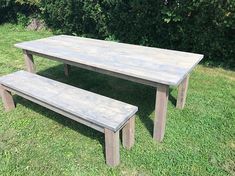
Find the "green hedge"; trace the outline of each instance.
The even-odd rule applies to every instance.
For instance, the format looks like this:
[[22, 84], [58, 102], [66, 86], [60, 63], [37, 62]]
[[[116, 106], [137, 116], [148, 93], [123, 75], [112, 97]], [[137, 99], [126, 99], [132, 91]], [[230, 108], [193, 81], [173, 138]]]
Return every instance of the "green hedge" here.
[[18, 23], [23, 25], [27, 25], [27, 24], [30, 19], [30, 17], [39, 17], [41, 16], [40, 5], [40, 0], [0, 0], [0, 24], [5, 23], [5, 22]]
[[11, 12], [13, 11], [14, 13], [14, 1], [12, 0], [0, 0], [0, 24], [7, 21], [11, 20], [16, 16], [13, 14], [16, 14]]
[[[235, 44], [235, 1], [229, 0], [214, 0], [210, 1], [194, 0], [178, 0], [176, 1], [168, 0], [113, 0], [42, 0], [33, 0], [35, 5], [41, 10], [42, 15], [48, 26], [57, 32], [76, 35], [82, 35], [96, 38], [117, 40], [123, 42], [131, 43], [150, 46], [200, 53], [205, 55], [204, 62], [211, 65], [221, 65], [226, 67], [235, 68], [235, 52], [234, 48]], [[30, 4], [31, 0], [17, 0], [24, 4]]]

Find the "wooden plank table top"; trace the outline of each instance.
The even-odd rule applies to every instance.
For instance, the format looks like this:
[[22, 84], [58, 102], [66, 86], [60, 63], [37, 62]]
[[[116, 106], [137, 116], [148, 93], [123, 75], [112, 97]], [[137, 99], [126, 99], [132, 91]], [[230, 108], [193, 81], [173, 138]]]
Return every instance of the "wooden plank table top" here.
[[41, 39], [15, 44], [16, 47], [23, 49], [26, 67], [29, 72], [35, 73], [35, 66], [33, 58], [33, 55], [41, 56], [50, 59], [63, 62], [65, 65], [65, 75], [69, 74], [70, 65], [110, 75], [143, 84], [152, 86], [156, 88], [156, 101], [153, 138], [158, 141], [162, 141], [164, 137], [169, 93], [169, 86], [179, 86], [176, 108], [184, 109], [188, 87], [189, 75], [193, 68], [202, 60], [203, 55], [199, 54], [149, 47], [127, 44], [93, 39], [78, 37], [63, 35], [59, 35]]
[[16, 44], [15, 46], [21, 49], [61, 59], [65, 61], [68, 61], [92, 67], [96, 69], [100, 69], [128, 76], [149, 82], [149, 85], [154, 85], [154, 83], [158, 83], [177, 86], [187, 75], [200, 61], [203, 57], [203, 55], [184, 52], [163, 49], [133, 45], [114, 42], [99, 40], [77, 37], [62, 35], [56, 36]]

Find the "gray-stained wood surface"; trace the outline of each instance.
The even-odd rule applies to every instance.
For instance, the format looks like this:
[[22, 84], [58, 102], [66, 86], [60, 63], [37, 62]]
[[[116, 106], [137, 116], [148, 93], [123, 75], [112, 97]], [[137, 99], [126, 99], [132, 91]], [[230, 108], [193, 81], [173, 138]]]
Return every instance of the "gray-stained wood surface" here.
[[[65, 65], [65, 74], [69, 75], [69, 65], [71, 65], [121, 78], [155, 87], [157, 90], [154, 126], [154, 132], [153, 137], [158, 141], [162, 141], [164, 135], [167, 112], [168, 92], [169, 86], [179, 86], [177, 102], [177, 107], [183, 109], [186, 101], [187, 89], [189, 75], [193, 68], [200, 62], [204, 55], [199, 54], [149, 47], [100, 40], [64, 35], [55, 36], [16, 44], [15, 46], [22, 49], [29, 54], [36, 55], [50, 59], [63, 62]], [[27, 69], [34, 74], [34, 70], [30, 68], [35, 68], [34, 64], [29, 65], [28, 62], [31, 62], [30, 57], [26, 57], [26, 63]]]
[[70, 36], [62, 35], [47, 38], [26, 42], [16, 44], [15, 46], [24, 50], [35, 52], [32, 54], [42, 54], [45, 56], [50, 56], [62, 62], [78, 63], [84, 66], [88, 66], [98, 70], [103, 70], [122, 75], [130, 77], [129, 80], [133, 80], [130, 78], [136, 78], [144, 80], [149, 85], [154, 85], [151, 83], [157, 83], [178, 86], [181, 82], [200, 61], [203, 57], [203, 55], [191, 53], [156, 48], [140, 46], [107, 41]]
[[105, 129], [104, 134], [105, 132], [105, 149], [106, 159], [106, 163], [111, 166], [117, 166], [120, 162], [120, 154], [119, 149], [120, 151], [119, 142], [119, 131], [115, 133], [114, 132], [109, 130], [110, 129]]
[[106, 128], [115, 132], [121, 128], [122, 128], [125, 123], [137, 112], [138, 108], [134, 106], [109, 98], [93, 93], [56, 81], [34, 74], [24, 71], [20, 71], [1, 77], [0, 78], [0, 84], [5, 87], [22, 94], [37, 100], [38, 101], [43, 102], [72, 115], [81, 118], [86, 121], [92, 124], [98, 125], [101, 127]]

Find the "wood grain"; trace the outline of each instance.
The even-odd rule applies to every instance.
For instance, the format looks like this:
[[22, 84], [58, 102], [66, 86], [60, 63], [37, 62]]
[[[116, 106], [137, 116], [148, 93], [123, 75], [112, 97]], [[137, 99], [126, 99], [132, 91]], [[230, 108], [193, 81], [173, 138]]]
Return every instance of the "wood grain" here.
[[178, 94], [177, 103], [176, 107], [180, 109], [183, 109], [185, 105], [186, 101], [188, 86], [189, 79], [189, 75], [186, 76], [186, 77], [179, 86], [178, 89]]
[[135, 82], [147, 85], [154, 87], [158, 87], [157, 86], [162, 84], [159, 83], [150, 81], [139, 78], [126, 75], [108, 70], [106, 70], [94, 67], [89, 65], [85, 65], [77, 62], [73, 62], [68, 60], [64, 60], [60, 58], [55, 57], [43, 54], [38, 53], [36, 52], [28, 51], [28, 53], [42, 57], [43, 57], [56, 61], [60, 61], [69, 65], [72, 65], [81, 68], [89, 70], [96, 72], [113, 76], [124, 79]]
[[7, 112], [15, 108], [15, 104], [13, 98], [11, 94], [11, 92], [7, 91], [1, 84], [0, 87], [0, 94], [2, 98], [3, 104], [6, 112], [7, 110]]
[[147, 81], [169, 85], [178, 85], [182, 80], [198, 63], [203, 57], [203, 55], [176, 51], [156, 48], [133, 45], [99, 40], [77, 37], [72, 36], [60, 35], [33, 41], [25, 42], [17, 44], [15, 46], [29, 51], [54, 57], [58, 59], [80, 64], [90, 66], [94, 68], [116, 73], [135, 78], [139, 78]]
[[106, 161], [107, 165], [113, 167], [117, 166], [120, 162], [119, 141], [119, 131], [115, 132], [112, 131], [108, 129], [105, 129], [105, 145]]
[[133, 146], [135, 142], [135, 117], [131, 117], [133, 118], [130, 118], [128, 122], [126, 124], [122, 130], [122, 137], [123, 147], [127, 149], [131, 149]]
[[23, 51], [25, 61], [26, 69], [26, 70], [31, 73], [36, 73], [36, 68], [34, 62], [34, 60], [32, 54], [28, 53], [28, 51], [24, 50]]
[[154, 127], [153, 138], [158, 141], [161, 142], [163, 139], [165, 131], [166, 120], [167, 112], [168, 95], [169, 93], [169, 86], [165, 85], [164, 85], [157, 87], [156, 100], [155, 114]]
[[119, 130], [137, 111], [139, 109], [135, 106], [112, 99], [71, 86], [55, 81], [49, 79], [38, 75], [23, 71], [19, 71], [8, 75], [4, 76], [0, 78], [0, 84], [8, 88], [38, 101], [42, 103], [47, 107], [53, 107], [59, 110], [63, 111], [63, 113], [70, 114], [73, 118], [73, 120], [79, 121], [79, 118], [86, 122], [93, 124], [101, 128], [106, 128], [115, 131]]

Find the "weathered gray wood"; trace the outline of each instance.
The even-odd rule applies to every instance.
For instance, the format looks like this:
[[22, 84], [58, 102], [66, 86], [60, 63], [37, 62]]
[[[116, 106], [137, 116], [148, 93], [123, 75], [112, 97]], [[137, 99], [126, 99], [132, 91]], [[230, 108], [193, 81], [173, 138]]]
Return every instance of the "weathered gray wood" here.
[[32, 54], [28, 53], [28, 51], [24, 50], [23, 51], [25, 61], [26, 69], [26, 70], [31, 73], [35, 73], [36, 72], [36, 68], [34, 62]]
[[108, 70], [101, 69], [87, 65], [82, 64], [75, 62], [70, 61], [61, 59], [62, 58], [58, 58], [51, 56], [30, 51], [28, 51], [28, 53], [42, 57], [44, 57], [53, 60], [57, 61], [61, 61], [69, 65], [72, 65], [81, 68], [105, 74], [113, 76], [124, 79], [135, 82], [147, 85], [154, 87], [158, 87], [157, 86], [162, 84], [154, 82], [153, 82], [139, 78], [126, 75], [119, 73], [118, 73]]
[[70, 70], [71, 70], [71, 66], [67, 64], [64, 64], [64, 70], [65, 76], [69, 76]]
[[169, 90], [169, 86], [165, 85], [164, 85], [157, 87], [156, 100], [155, 114], [154, 127], [153, 138], [158, 141], [161, 142], [163, 139], [165, 131], [166, 118], [167, 114], [167, 108], [168, 98]]
[[107, 165], [111, 166], [112, 167], [117, 166], [120, 162], [119, 141], [119, 131], [115, 132], [112, 131], [108, 129], [105, 129], [105, 145], [106, 161]]
[[5, 89], [1, 84], [0, 87], [0, 95], [2, 98], [3, 103], [5, 110], [5, 111], [9, 111], [15, 108], [15, 106], [13, 98], [10, 92]]
[[89, 66], [98, 70], [104, 70], [108, 73], [112, 72], [129, 77], [141, 79], [151, 83], [157, 83], [169, 85], [178, 85], [182, 80], [196, 65], [202, 59], [203, 55], [155, 48], [139, 46], [99, 40], [89, 39], [85, 38], [61, 35], [33, 41], [16, 44], [15, 46], [33, 52], [50, 56], [61, 61], [67, 61], [73, 63], [77, 63], [85, 66]]
[[122, 130], [122, 140], [124, 148], [129, 149], [131, 149], [133, 146], [135, 142], [135, 117], [131, 117], [133, 118], [130, 118], [128, 122], [126, 124]]
[[[69, 36], [61, 35], [33, 41], [16, 44], [15, 46], [28, 51], [28, 53], [44, 57], [71, 65], [114, 76], [136, 82], [160, 88], [171, 85], [178, 86], [182, 81], [200, 61], [203, 57], [203, 55], [176, 51], [156, 48], [139, 46], [113, 42]], [[163, 110], [156, 108], [156, 116], [160, 117], [155, 117], [154, 138], [160, 141], [163, 137], [165, 128], [165, 120], [167, 106], [166, 102], [160, 103], [157, 98], [156, 103], [162, 106]], [[185, 103], [186, 91], [184, 96], [181, 96], [181, 106]], [[182, 91], [181, 87], [178, 95], [182, 95]], [[166, 97], [162, 100], [168, 99], [168, 91]], [[180, 101], [177, 101], [178, 107], [180, 102]], [[159, 129], [156, 128], [159, 124]], [[162, 96], [162, 93], [158, 93]]]
[[189, 79], [189, 75], [186, 76], [186, 77], [179, 86], [178, 89], [178, 94], [177, 103], [176, 107], [180, 109], [183, 109], [185, 105], [186, 101], [188, 86]]
[[99, 126], [96, 128], [105, 128], [109, 129], [113, 131], [117, 131], [135, 114], [138, 109], [137, 107], [93, 93], [84, 90], [42, 77], [38, 75], [32, 74], [28, 72], [23, 71], [19, 71], [14, 73], [0, 78], [0, 84], [10, 89], [15, 91], [16, 93], [20, 93], [37, 101], [41, 102], [45, 107], [50, 108], [52, 107], [57, 109], [56, 113], [57, 112], [63, 112], [60, 114], [71, 114], [68, 117], [80, 122], [79, 119], [81, 119], [89, 124], [93, 124], [93, 126]]
[[67, 112], [62, 109], [57, 108], [51, 105], [41, 101], [29, 96], [22, 93], [18, 91], [8, 87], [4, 86], [3, 85], [4, 89], [5, 89], [9, 91], [10, 92], [14, 92], [18, 95], [37, 104], [42, 106], [53, 111], [58, 113], [62, 115], [78, 122], [85, 125], [90, 127], [94, 129], [103, 133], [104, 133], [104, 128], [96, 124], [88, 122], [88, 121], [83, 120], [83, 119], [76, 116]]

